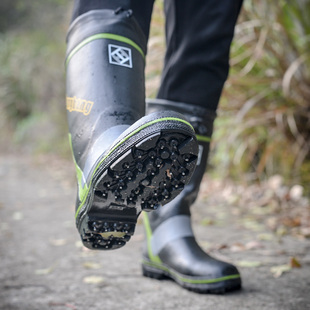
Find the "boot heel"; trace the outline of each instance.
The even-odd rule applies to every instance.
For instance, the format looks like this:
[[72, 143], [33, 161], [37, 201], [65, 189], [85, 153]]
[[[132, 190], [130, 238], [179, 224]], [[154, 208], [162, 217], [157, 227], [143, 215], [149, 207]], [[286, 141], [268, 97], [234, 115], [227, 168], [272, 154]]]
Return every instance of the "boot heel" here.
[[143, 262], [142, 266], [142, 270], [143, 276], [159, 280], [167, 279], [166, 275], [165, 275], [164, 271], [161, 270], [147, 265]]
[[117, 249], [125, 245], [130, 239], [133, 234], [134, 234], [136, 222], [134, 221], [128, 221], [125, 219], [121, 220], [123, 221], [104, 218], [101, 216], [84, 216], [86, 217], [82, 220], [80, 232], [81, 232], [81, 239], [84, 245], [85, 246], [90, 249], [106, 250], [113, 249]]

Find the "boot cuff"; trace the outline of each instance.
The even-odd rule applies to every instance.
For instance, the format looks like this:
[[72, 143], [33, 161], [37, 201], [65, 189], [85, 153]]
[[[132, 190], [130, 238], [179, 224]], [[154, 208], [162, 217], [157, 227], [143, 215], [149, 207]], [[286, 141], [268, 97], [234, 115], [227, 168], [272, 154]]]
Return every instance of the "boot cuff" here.
[[87, 12], [75, 19], [68, 30], [67, 39], [67, 55], [69, 55], [75, 47], [83, 41], [95, 35], [102, 33], [120, 36], [132, 41], [140, 48], [144, 56], [146, 53], [146, 39], [144, 34], [134, 17], [127, 11], [122, 11], [117, 13], [112, 10], [108, 10], [95, 10]]
[[211, 137], [213, 130], [213, 124], [216, 117], [216, 112], [212, 111], [200, 106], [187, 103], [179, 102], [172, 101], [164, 99], [146, 99], [147, 107], [147, 113], [164, 110], [170, 110], [178, 112], [184, 115], [193, 126], [197, 134], [206, 136]]

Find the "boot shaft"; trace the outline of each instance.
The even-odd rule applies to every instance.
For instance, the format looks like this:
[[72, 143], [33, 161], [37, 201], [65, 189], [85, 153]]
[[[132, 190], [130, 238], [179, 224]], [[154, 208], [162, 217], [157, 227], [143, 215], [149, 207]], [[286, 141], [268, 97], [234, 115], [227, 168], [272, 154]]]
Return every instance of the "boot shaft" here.
[[[144, 76], [146, 44], [145, 37], [134, 18], [126, 11], [116, 13], [111, 10], [98, 10], [86, 13], [76, 19], [70, 27], [67, 39], [66, 78], [67, 82], [66, 89], [67, 94], [66, 103], [69, 128], [73, 153], [78, 166], [83, 170], [92, 149], [96, 149], [99, 153], [103, 153], [105, 148], [126, 128], [142, 117], [145, 112], [145, 99]], [[100, 139], [100, 149], [94, 146]], [[120, 127], [114, 131], [110, 129], [120, 125], [125, 127]], [[110, 132], [102, 136], [109, 128]], [[94, 165], [93, 161], [90, 166]]]
[[209, 151], [209, 147], [213, 130], [213, 123], [216, 116], [215, 112], [194, 105], [160, 99], [152, 99], [147, 101], [147, 113], [164, 110], [173, 110], [182, 113], [192, 125], [195, 130], [199, 148], [199, 152], [198, 156], [197, 165], [190, 182], [186, 185], [181, 193], [172, 201], [164, 207], [157, 210], [151, 214], [148, 215], [152, 230], [156, 229], [162, 222], [175, 216], [183, 215], [190, 216], [190, 207], [196, 199], [199, 191], [200, 184], [206, 169]]

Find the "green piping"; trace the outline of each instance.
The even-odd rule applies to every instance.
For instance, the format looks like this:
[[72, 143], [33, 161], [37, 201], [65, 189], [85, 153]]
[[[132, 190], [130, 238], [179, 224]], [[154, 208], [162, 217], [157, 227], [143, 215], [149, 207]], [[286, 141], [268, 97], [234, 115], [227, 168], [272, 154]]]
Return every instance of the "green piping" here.
[[231, 275], [217, 278], [213, 279], [200, 279], [198, 280], [186, 278], [181, 276], [177, 273], [168, 269], [167, 267], [160, 265], [154, 262], [150, 262], [145, 260], [144, 259], [142, 263], [151, 267], [157, 268], [169, 273], [171, 275], [177, 278], [181, 281], [185, 283], [196, 284], [209, 284], [216, 283], [228, 280], [238, 279], [240, 278], [240, 274]]
[[200, 135], [196, 135], [197, 140], [201, 142], [210, 142], [211, 141], [211, 137], [204, 136]]
[[[84, 189], [82, 187], [82, 183], [81, 181], [83, 177], [83, 173], [81, 169], [77, 164], [74, 154], [72, 144], [72, 137], [70, 133], [69, 134], [69, 141], [72, 154], [72, 155], [76, 170], [78, 182], [78, 186], [79, 188], [78, 192], [80, 200], [81, 200], [82, 197], [80, 196]], [[87, 183], [86, 186], [85, 184], [86, 188], [87, 188]]]
[[69, 62], [74, 55], [75, 54], [83, 47], [87, 44], [95, 40], [100, 39], [108, 39], [115, 40], [121, 42], [126, 43], [132, 46], [133, 47], [142, 55], [143, 59], [145, 59], [145, 55], [142, 49], [133, 41], [123, 36], [118, 35], [109, 33], [100, 33], [91, 36], [87, 38], [80, 43], [71, 51], [66, 60], [66, 66], [67, 68]]
[[162, 263], [159, 257], [160, 256], [157, 256], [153, 255], [151, 245], [152, 232], [149, 220], [147, 213], [144, 213], [143, 216], [143, 221], [146, 233], [147, 241], [148, 254], [151, 261], [155, 263], [161, 264]]
[[92, 180], [95, 173], [104, 160], [117, 148], [126, 141], [134, 135], [138, 133], [140, 131], [152, 125], [162, 121], [177, 121], [182, 122], [186, 124], [192, 128], [194, 130], [191, 124], [185, 120], [173, 117], [164, 117], [166, 118], [157, 119], [149, 122], [141, 126], [132, 132], [127, 136], [124, 138], [111, 149], [97, 165], [94, 170], [93, 174], [92, 174], [90, 183], [88, 187], [86, 183], [83, 189], [80, 184], [81, 180], [81, 179], [78, 180], [79, 184], [79, 190], [81, 187], [81, 195], [79, 192], [79, 197], [82, 197], [80, 206], [77, 209], [75, 217], [77, 218], [79, 212], [82, 206], [85, 202], [92, 183]]

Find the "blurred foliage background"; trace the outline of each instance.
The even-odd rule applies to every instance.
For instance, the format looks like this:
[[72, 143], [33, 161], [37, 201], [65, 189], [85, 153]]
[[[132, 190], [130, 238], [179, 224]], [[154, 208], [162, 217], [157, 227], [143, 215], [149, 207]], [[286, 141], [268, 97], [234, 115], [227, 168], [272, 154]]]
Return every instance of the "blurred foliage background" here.
[[[231, 51], [231, 72], [222, 96], [212, 144], [210, 171], [214, 176], [229, 177], [244, 181], [260, 181], [276, 174], [282, 175], [288, 184], [303, 184], [309, 195], [310, 173], [310, 0], [271, 1], [246, 0], [235, 33], [235, 38]], [[70, 19], [72, 1], [66, 0], [0, 0], [0, 138], [1, 152], [18, 149], [33, 154], [48, 153], [52, 152], [69, 158], [71, 156], [68, 144], [65, 105], [65, 38]], [[147, 61], [146, 78], [147, 97], [154, 97], [159, 84], [165, 47], [164, 38], [164, 17], [162, 9], [162, 0], [157, 0], [154, 9]]]
[[0, 6], [0, 110], [1, 150], [12, 149], [22, 146], [23, 151], [32, 153], [55, 152], [65, 156], [69, 154], [64, 104], [65, 92], [64, 79], [65, 75], [64, 68], [65, 40], [69, 16], [69, 6], [71, 1], [65, 0], [29, 0], [25, 1], [17, 0], [1, 0]]
[[[231, 53], [231, 75], [225, 89], [220, 111], [215, 138], [216, 142], [216, 150], [215, 163], [223, 172], [228, 171], [237, 178], [244, 171], [251, 172], [250, 177], [255, 180], [260, 180], [275, 174], [280, 174], [290, 182], [302, 182], [309, 193], [310, 175], [310, 0], [270, 1], [260, 1], [250, 0], [244, 2], [244, 9], [235, 33], [235, 39]], [[223, 139], [227, 143], [220, 143]]]

